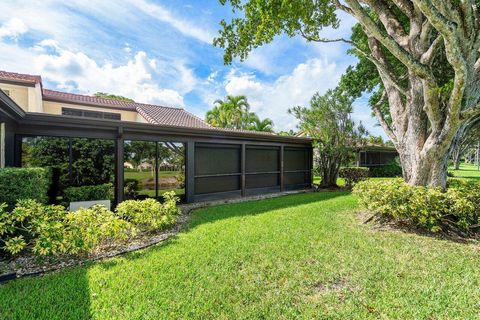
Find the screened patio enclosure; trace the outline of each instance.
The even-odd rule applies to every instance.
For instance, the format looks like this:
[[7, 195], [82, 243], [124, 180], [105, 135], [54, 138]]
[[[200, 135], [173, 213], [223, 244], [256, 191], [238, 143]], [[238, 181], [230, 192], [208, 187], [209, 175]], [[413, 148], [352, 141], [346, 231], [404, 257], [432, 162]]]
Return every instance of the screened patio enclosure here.
[[311, 188], [312, 178], [312, 148], [310, 139], [280, 136], [271, 134], [213, 128], [199, 128], [161, 125], [105, 119], [89, 119], [66, 115], [56, 115], [24, 112], [0, 91], [0, 122], [2, 126], [2, 160], [6, 166], [53, 166], [57, 168], [59, 190], [57, 195], [61, 194], [61, 188], [110, 182], [114, 185], [116, 203], [131, 198], [160, 197], [166, 191], [172, 190], [187, 203], [201, 201], [239, 197], [291, 190]]

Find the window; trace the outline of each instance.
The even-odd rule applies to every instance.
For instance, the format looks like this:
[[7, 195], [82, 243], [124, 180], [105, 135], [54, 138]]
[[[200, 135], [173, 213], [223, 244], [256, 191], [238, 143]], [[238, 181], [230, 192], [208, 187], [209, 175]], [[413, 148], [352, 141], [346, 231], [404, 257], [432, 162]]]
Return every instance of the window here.
[[121, 115], [118, 113], [101, 112], [97, 111], [85, 110], [69, 108], [62, 108], [62, 115], [73, 116], [91, 118], [103, 119], [114, 120], [121, 120]]

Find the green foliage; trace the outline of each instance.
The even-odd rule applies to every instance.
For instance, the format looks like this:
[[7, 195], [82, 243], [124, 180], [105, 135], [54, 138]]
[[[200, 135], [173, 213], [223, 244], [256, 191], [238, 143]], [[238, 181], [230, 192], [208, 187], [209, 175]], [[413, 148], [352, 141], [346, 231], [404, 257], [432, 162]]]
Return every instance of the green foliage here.
[[65, 241], [65, 228], [63, 221], [65, 214], [65, 210], [63, 206], [49, 205], [44, 205], [32, 199], [20, 200], [11, 212], [5, 211], [6, 206], [0, 207], [0, 242], [4, 242], [3, 249], [11, 254], [16, 254], [23, 251], [28, 245], [33, 253], [41, 255], [48, 255], [62, 253], [67, 251], [67, 244]]
[[97, 92], [93, 94], [93, 96], [101, 98], [123, 101], [128, 102], [134, 102], [134, 100], [133, 99], [118, 95], [116, 95], [108, 93], [101, 92]]
[[224, 100], [217, 100], [213, 109], [206, 112], [205, 121], [213, 126], [217, 127], [237, 129], [268, 132], [273, 132], [273, 121], [267, 118], [262, 120], [253, 112], [250, 112], [250, 107], [247, 99], [244, 95], [236, 96], [232, 96], [228, 95]]
[[402, 176], [402, 169], [398, 162], [394, 160], [393, 160], [391, 161], [390, 161], [384, 165], [380, 166], [375, 166], [370, 168], [370, 176], [373, 177], [397, 177]]
[[114, 196], [114, 191], [113, 186], [110, 182], [105, 184], [95, 185], [75, 187], [70, 187], [64, 190], [64, 198], [66, 203], [77, 201], [105, 200], [112, 200]]
[[118, 217], [113, 212], [102, 206], [95, 206], [88, 209], [83, 208], [77, 211], [68, 213], [65, 220], [67, 228], [66, 240], [69, 245], [69, 253], [89, 252], [99, 244], [108, 240], [115, 240], [124, 241], [128, 239], [136, 233], [134, 226], [129, 222]]
[[5, 203], [12, 208], [18, 200], [27, 198], [36, 200], [43, 203], [47, 201], [47, 193], [50, 182], [50, 174], [47, 169], [39, 168], [2, 168], [0, 171], [0, 203]]
[[436, 188], [416, 186], [411, 186], [399, 179], [391, 180], [369, 180], [358, 183], [354, 188], [354, 193], [359, 197], [361, 205], [373, 213], [396, 220], [409, 222], [433, 232], [454, 230], [466, 233], [473, 231], [473, 227], [479, 223], [480, 203], [480, 183], [459, 180], [450, 182], [446, 192]]
[[357, 125], [351, 118], [353, 100], [343, 94], [338, 90], [330, 90], [324, 95], [315, 94], [311, 100], [309, 108], [305, 107], [295, 107], [289, 110], [300, 122], [299, 129], [314, 140], [314, 145], [318, 150], [318, 155], [315, 159], [321, 178], [321, 187], [327, 187], [335, 186], [340, 166], [345, 163], [352, 155], [352, 146], [361, 142], [366, 133], [366, 131], [361, 124]]
[[116, 214], [120, 217], [132, 223], [141, 230], [152, 231], [164, 229], [176, 222], [176, 217], [179, 213], [179, 209], [175, 206], [179, 199], [172, 190], [163, 194], [164, 200], [163, 204], [154, 199], [136, 200], [126, 200], [119, 204], [116, 209]]
[[66, 212], [64, 206], [52, 205], [44, 205], [34, 200], [21, 200], [11, 212], [5, 211], [6, 205], [0, 205], [0, 242], [3, 242], [3, 250], [13, 255], [17, 254], [27, 249], [35, 254], [43, 256], [47, 255], [72, 254], [91, 251], [99, 244], [106, 241], [126, 240], [136, 232], [132, 224], [119, 218], [111, 211], [101, 206], [96, 206], [89, 209], [82, 209], [75, 212]]
[[369, 170], [368, 168], [360, 167], [344, 167], [339, 170], [339, 177], [345, 179], [345, 183], [346, 187], [350, 189], [357, 183], [369, 177]]

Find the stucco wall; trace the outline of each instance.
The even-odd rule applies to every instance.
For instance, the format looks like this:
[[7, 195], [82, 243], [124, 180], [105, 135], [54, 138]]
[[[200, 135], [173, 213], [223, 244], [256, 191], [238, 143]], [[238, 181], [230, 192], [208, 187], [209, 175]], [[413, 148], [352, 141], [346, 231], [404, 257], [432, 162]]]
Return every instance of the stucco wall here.
[[43, 105], [45, 114], [46, 113], [62, 115], [62, 107], [85, 110], [89, 110], [102, 112], [117, 113], [121, 114], [121, 121], [137, 121], [137, 112], [131, 111], [126, 111], [114, 109], [86, 106], [73, 104], [63, 103], [58, 102], [44, 101]]
[[28, 104], [28, 91], [29, 87], [24, 86], [1, 83], [0, 84], [0, 89], [5, 90], [7, 90], [11, 99], [15, 101], [24, 111], [29, 111]]

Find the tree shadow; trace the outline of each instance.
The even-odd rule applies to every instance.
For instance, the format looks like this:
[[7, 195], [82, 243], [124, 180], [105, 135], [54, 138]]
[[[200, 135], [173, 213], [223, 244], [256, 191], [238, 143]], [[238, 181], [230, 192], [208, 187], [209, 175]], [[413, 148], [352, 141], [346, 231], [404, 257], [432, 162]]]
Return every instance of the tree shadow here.
[[[0, 319], [90, 319], [94, 316], [91, 309], [91, 303], [95, 293], [90, 290], [88, 271], [94, 265], [102, 269], [107, 270], [127, 261], [146, 259], [160, 250], [164, 250], [168, 247], [178, 245], [179, 238], [175, 235], [168, 239], [151, 247], [123, 254], [120, 259], [107, 259], [102, 261], [92, 262], [80, 267], [70, 267], [58, 272], [43, 275], [38, 277], [26, 278], [13, 281], [0, 286], [0, 299], [2, 306], [0, 310]], [[194, 210], [191, 214], [190, 219], [180, 231], [182, 233], [188, 232], [201, 225], [235, 217], [242, 217], [259, 215], [270, 211], [296, 207], [320, 201], [328, 201], [348, 194], [348, 192], [319, 192], [290, 195], [274, 198], [229, 204], [225, 204]]]

